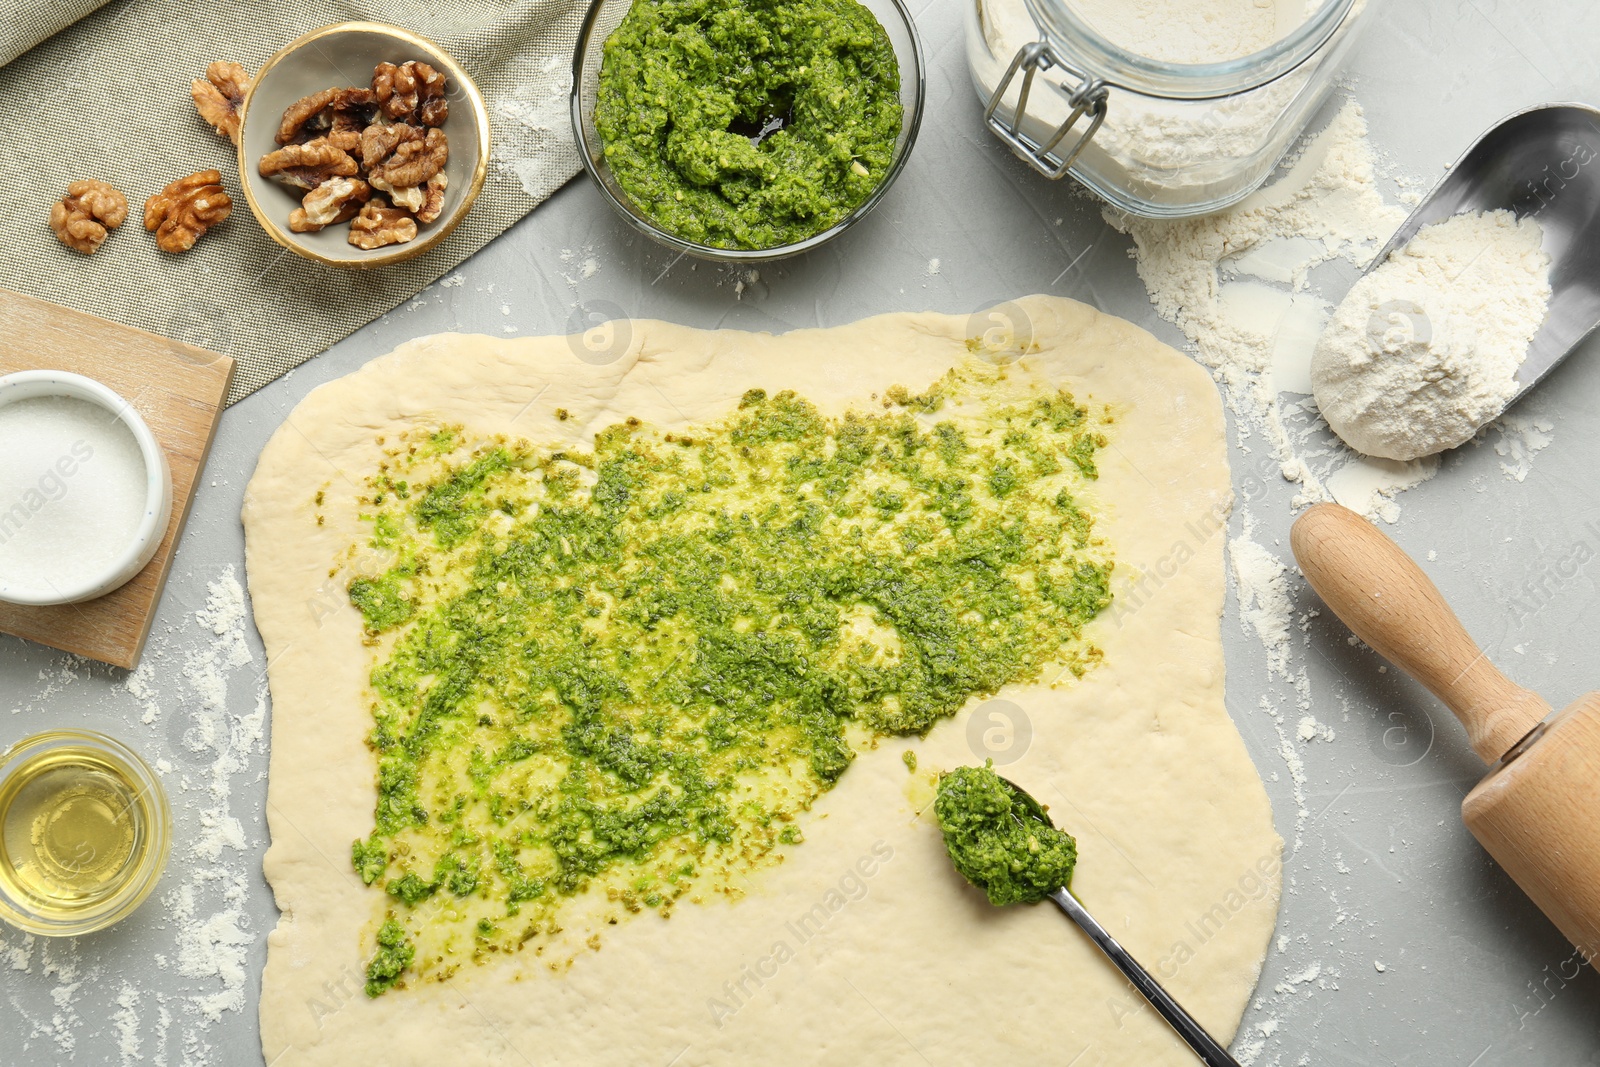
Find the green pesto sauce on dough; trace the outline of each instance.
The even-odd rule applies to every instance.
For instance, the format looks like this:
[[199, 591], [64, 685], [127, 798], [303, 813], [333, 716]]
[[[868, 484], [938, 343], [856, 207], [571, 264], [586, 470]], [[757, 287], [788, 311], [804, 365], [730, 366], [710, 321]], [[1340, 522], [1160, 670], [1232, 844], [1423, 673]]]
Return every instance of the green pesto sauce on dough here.
[[902, 122], [897, 58], [882, 26], [858, 0], [638, 0], [605, 43], [594, 118], [615, 180], [653, 221], [676, 236], [715, 247], [761, 249], [797, 242], [832, 227], [865, 199], [889, 171]]
[[1055, 889], [1069, 885], [1077, 857], [1075, 839], [1053, 826], [1044, 811], [1020, 798], [988, 765], [958, 768], [941, 778], [934, 808], [950, 858], [958, 871], [998, 906], [1019, 903], [1037, 903]]
[[388, 900], [367, 987], [373, 995], [414, 978], [447, 978], [462, 962], [544, 945], [568, 923], [610, 923], [647, 908], [667, 916], [678, 899], [739, 894], [745, 873], [805, 840], [798, 817], [864, 752], [891, 735], [920, 735], [971, 699], [1010, 683], [1082, 673], [1100, 657], [1081, 628], [1108, 605], [1111, 558], [1082, 499], [1105, 439], [1095, 418], [1068, 393], [1026, 389], [1000, 403], [993, 369], [953, 374], [923, 397], [892, 389], [879, 409], [831, 418], [794, 393], [750, 392], [723, 421], [670, 435], [631, 419], [597, 435], [592, 452], [556, 451], [456, 432], [417, 432], [393, 447], [364, 498], [374, 536], [351, 553], [393, 564], [348, 582], [376, 657], [370, 680], [377, 775], [373, 833], [351, 847], [354, 870]]

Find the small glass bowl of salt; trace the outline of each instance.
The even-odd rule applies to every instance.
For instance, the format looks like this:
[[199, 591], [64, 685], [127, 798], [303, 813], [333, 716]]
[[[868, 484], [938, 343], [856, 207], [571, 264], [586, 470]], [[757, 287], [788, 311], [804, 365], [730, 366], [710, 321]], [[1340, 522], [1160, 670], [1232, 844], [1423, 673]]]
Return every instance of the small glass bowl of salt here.
[[0, 579], [0, 601], [28, 607], [77, 603], [101, 597], [132, 580], [153, 557], [167, 529], [172, 507], [171, 473], [164, 451], [134, 407], [107, 386], [84, 376], [61, 371], [33, 370], [0, 377]]

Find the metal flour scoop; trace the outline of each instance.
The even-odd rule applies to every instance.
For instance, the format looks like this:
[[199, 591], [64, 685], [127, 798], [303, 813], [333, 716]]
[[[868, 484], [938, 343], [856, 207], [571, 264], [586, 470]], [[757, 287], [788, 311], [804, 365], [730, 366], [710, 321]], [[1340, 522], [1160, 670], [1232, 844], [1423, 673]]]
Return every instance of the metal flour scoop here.
[[1512, 403], [1533, 387], [1600, 324], [1600, 110], [1583, 104], [1547, 104], [1516, 112], [1489, 130], [1468, 150], [1398, 230], [1368, 268], [1369, 272], [1406, 244], [1423, 227], [1462, 213], [1510, 209], [1520, 218], [1534, 216], [1544, 229], [1544, 250], [1550, 255], [1552, 296], [1547, 317], [1516, 376], [1519, 389]]

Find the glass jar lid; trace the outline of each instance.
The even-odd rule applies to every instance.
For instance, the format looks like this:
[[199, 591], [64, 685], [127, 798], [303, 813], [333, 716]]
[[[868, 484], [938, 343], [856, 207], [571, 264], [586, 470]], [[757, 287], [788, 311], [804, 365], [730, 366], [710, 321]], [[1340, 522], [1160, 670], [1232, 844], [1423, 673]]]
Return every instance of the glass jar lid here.
[[1229, 96], [1263, 86], [1288, 73], [1317, 53], [1361, 0], [1328, 0], [1298, 27], [1266, 48], [1242, 57], [1214, 63], [1186, 64], [1169, 62], [1143, 56], [1109, 40], [1070, 6], [1070, 0], [1025, 0], [1028, 10], [1062, 66], [1089, 79], [1152, 96], [1188, 100], [1201, 100]]

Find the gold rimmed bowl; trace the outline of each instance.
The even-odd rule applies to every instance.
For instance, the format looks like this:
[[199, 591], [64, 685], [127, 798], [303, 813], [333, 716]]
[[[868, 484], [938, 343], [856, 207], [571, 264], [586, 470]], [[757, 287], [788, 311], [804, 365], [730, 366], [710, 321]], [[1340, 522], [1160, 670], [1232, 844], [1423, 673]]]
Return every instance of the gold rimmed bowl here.
[[[268, 60], [256, 76], [241, 106], [239, 149], [240, 178], [243, 194], [258, 222], [275, 242], [302, 256], [331, 266], [362, 269], [410, 260], [437, 245], [465, 218], [482, 189], [491, 149], [488, 111], [476, 84], [450, 55], [428, 39], [395, 26], [370, 22], [347, 22], [318, 29], [288, 44]], [[449, 139], [448, 183], [443, 211], [433, 223], [421, 226], [411, 242], [368, 250], [350, 244], [348, 223], [332, 224], [315, 233], [295, 233], [288, 228], [288, 219], [304, 194], [259, 175], [260, 158], [279, 147], [275, 139], [285, 108], [305, 96], [335, 86], [364, 86], [370, 84], [374, 67], [383, 62], [397, 64], [420, 59], [446, 75], [449, 116], [443, 128]]]

